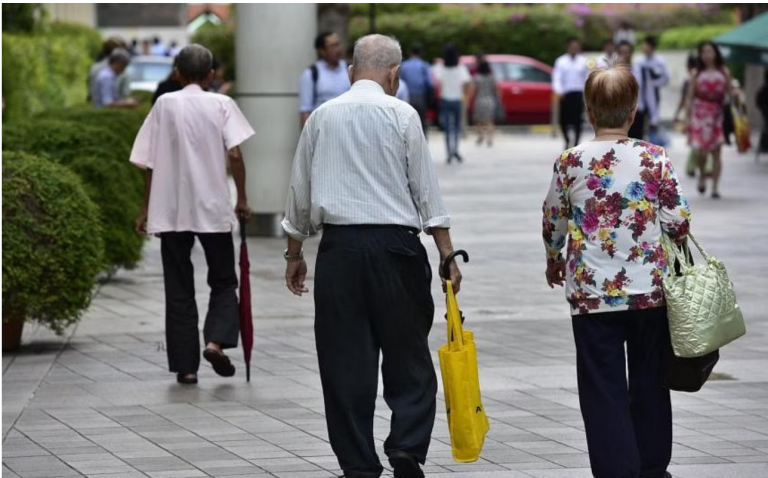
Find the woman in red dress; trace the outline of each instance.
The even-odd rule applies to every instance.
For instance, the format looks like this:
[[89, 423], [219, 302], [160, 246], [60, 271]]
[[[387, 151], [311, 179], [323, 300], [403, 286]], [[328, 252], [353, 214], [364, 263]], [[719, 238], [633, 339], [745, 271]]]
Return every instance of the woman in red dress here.
[[690, 72], [687, 106], [688, 104], [688, 123], [689, 143], [692, 149], [697, 152], [699, 171], [699, 193], [706, 193], [706, 157], [711, 154], [713, 161], [712, 178], [713, 182], [712, 197], [716, 199], [720, 197], [718, 187], [722, 168], [721, 149], [724, 142], [723, 125], [723, 107], [731, 88], [731, 74], [724, 64], [724, 60], [717, 46], [711, 42], [704, 42], [699, 45], [697, 67]]

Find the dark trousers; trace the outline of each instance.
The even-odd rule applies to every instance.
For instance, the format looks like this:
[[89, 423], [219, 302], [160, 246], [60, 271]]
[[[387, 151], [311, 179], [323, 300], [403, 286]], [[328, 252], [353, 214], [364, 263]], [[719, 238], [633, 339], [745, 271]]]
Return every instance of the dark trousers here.
[[645, 127], [646, 111], [638, 110], [636, 114], [635, 119], [628, 132], [628, 137], [635, 139], [643, 140], [645, 135]]
[[239, 330], [239, 317], [237, 291], [238, 282], [235, 267], [234, 245], [231, 233], [168, 232], [161, 234], [161, 246], [166, 302], [166, 333], [167, 351], [170, 371], [182, 374], [197, 373], [201, 354], [199, 338], [197, 305], [195, 300], [194, 271], [190, 255], [197, 236], [203, 248], [208, 266], [208, 284], [211, 288], [209, 307], [205, 322], [203, 335], [206, 343], [213, 342], [220, 344], [224, 348], [232, 348], [237, 346]]
[[[574, 316], [572, 321], [577, 352], [577, 367], [580, 404], [585, 426], [592, 472], [595, 478], [662, 478], [670, 461], [672, 448], [672, 421], [670, 393], [660, 385], [662, 356], [670, 345], [666, 307], [645, 310], [592, 314]], [[626, 377], [625, 343], [628, 362], [629, 384]]]
[[[582, 125], [584, 108], [584, 96], [582, 92], [568, 92], [563, 95], [560, 101], [560, 124], [566, 144], [566, 148], [578, 145], [582, 129]], [[573, 144], [570, 143], [569, 128], [575, 129], [575, 140]]]
[[426, 95], [411, 95], [410, 100], [411, 105], [417, 112], [421, 121], [422, 127], [426, 138], [428, 132], [427, 117], [427, 112], [428, 108]]
[[462, 112], [462, 102], [459, 100], [441, 100], [442, 124], [444, 128], [446, 137], [446, 147], [449, 161], [458, 154], [458, 146], [462, 120], [461, 116]]
[[399, 227], [373, 226], [326, 226], [319, 249], [315, 274], [316, 342], [330, 443], [347, 478], [379, 477], [383, 470], [376, 452], [373, 434], [380, 351], [383, 357], [381, 368], [384, 385], [384, 398], [392, 412], [390, 433], [384, 445], [385, 453], [404, 452], [423, 464], [426, 458], [435, 417], [437, 382], [427, 338], [433, 322], [434, 305], [430, 289], [431, 271], [426, 252], [416, 233]]

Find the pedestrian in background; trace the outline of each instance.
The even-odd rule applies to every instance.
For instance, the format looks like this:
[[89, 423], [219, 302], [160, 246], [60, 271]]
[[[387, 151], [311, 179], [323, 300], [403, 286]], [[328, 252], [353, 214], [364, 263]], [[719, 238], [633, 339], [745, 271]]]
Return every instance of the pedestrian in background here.
[[418, 113], [422, 123], [422, 127], [426, 135], [428, 129], [427, 118], [427, 111], [429, 107], [431, 98], [434, 94], [434, 85], [430, 69], [430, 65], [422, 58], [423, 54], [423, 47], [419, 44], [415, 44], [411, 49], [410, 57], [403, 62], [401, 69], [401, 82], [406, 84], [408, 88], [410, 103]]
[[707, 155], [711, 154], [713, 163], [712, 174], [712, 198], [720, 199], [719, 182], [722, 170], [721, 152], [724, 141], [723, 120], [723, 109], [727, 96], [732, 93], [732, 78], [717, 45], [708, 41], [699, 44], [696, 67], [690, 74], [687, 101], [689, 146], [697, 152], [699, 171], [698, 189], [701, 194], [706, 194], [707, 167]]
[[474, 121], [478, 132], [477, 144], [480, 145], [486, 140], [489, 147], [493, 145], [493, 139], [495, 127], [495, 115], [498, 104], [498, 97], [499, 97], [497, 85], [488, 61], [482, 60], [478, 67], [477, 73], [473, 79], [475, 95], [474, 106]]
[[604, 41], [603, 46], [602, 55], [597, 59], [596, 63], [596, 67], [601, 68], [607, 67], [617, 60], [618, 56], [615, 43], [611, 39]]
[[647, 123], [653, 142], [653, 138], [659, 130], [661, 102], [660, 89], [668, 84], [669, 80], [669, 72], [665, 61], [656, 53], [657, 43], [657, 39], [653, 36], [648, 36], [643, 41], [642, 47], [644, 56], [639, 64], [641, 71], [642, 79], [642, 89], [640, 92], [646, 109], [644, 119]]
[[633, 122], [628, 132], [630, 138], [641, 140], [645, 138], [645, 119], [648, 114], [648, 107], [655, 107], [655, 102], [647, 104], [645, 100], [647, 96], [645, 88], [645, 84], [641, 68], [639, 64], [633, 61], [634, 51], [634, 46], [626, 41], [619, 43], [618, 52], [618, 61], [628, 67], [638, 83], [639, 91], [637, 109]]
[[214, 60], [214, 76], [208, 88], [208, 91], [221, 94], [228, 94], [234, 87], [234, 83], [226, 80], [226, 65], [221, 62]]
[[314, 45], [318, 58], [316, 62], [304, 71], [299, 81], [299, 108], [301, 125], [304, 125], [312, 112], [321, 105], [349, 90], [350, 84], [347, 62], [343, 58], [344, 51], [339, 37], [336, 33], [328, 32], [323, 32], [316, 37]]
[[150, 55], [158, 57], [167, 56], [168, 50], [166, 46], [164, 45], [159, 37], [155, 37], [153, 40], [152, 46], [150, 51]]
[[178, 60], [176, 56], [174, 59], [173, 67], [171, 72], [166, 79], [159, 83], [154, 95], [153, 93], [152, 104], [154, 105], [159, 97], [165, 94], [181, 90], [183, 86], [178, 68]]
[[[688, 234], [690, 212], [677, 180], [673, 166], [662, 147], [631, 139], [627, 134], [636, 112], [639, 86], [628, 67], [620, 65], [591, 72], [586, 85], [586, 101], [589, 120], [595, 130], [595, 138], [564, 152], [556, 162], [549, 192], [544, 204], [543, 235], [546, 248], [546, 280], [550, 287], [566, 285], [566, 295], [572, 311], [572, 325], [576, 346], [578, 391], [593, 476], [597, 478], [668, 478], [667, 468], [671, 460], [673, 431], [670, 392], [660, 385], [662, 358], [671, 347], [662, 281], [670, 265], [661, 243], [662, 233], [668, 234], [674, 241], [682, 241]], [[568, 238], [566, 258], [561, 252]]]
[[[383, 472], [374, 441], [374, 419], [380, 356], [385, 400], [392, 411], [391, 430], [383, 445], [396, 478], [423, 478], [419, 464], [425, 463], [436, 412], [437, 381], [427, 340], [435, 311], [430, 286], [432, 274], [425, 248], [418, 236], [422, 230], [433, 236], [442, 260], [453, 251], [448, 228], [450, 224], [418, 113], [410, 105], [395, 99], [402, 56], [399, 43], [392, 37], [371, 34], [356, 41], [351, 75], [354, 83], [350, 91], [322, 105], [308, 118], [297, 146], [283, 227], [288, 234], [286, 281], [290, 291], [298, 296], [309, 292], [305, 285], [307, 267], [301, 246], [313, 229], [324, 229], [315, 271], [315, 335], [330, 443], [346, 478], [378, 478]], [[462, 279], [458, 269], [453, 262], [450, 277], [458, 291]]]
[[766, 69], [764, 73], [764, 82], [757, 94], [755, 100], [758, 111], [762, 114], [763, 122], [763, 128], [760, 137], [759, 148], [759, 152], [768, 152], [768, 69]]
[[617, 45], [625, 41], [634, 46], [636, 45], [636, 36], [634, 31], [631, 25], [628, 21], [622, 21], [618, 30], [615, 31], [613, 38], [613, 42]]
[[107, 63], [96, 76], [93, 83], [91, 99], [94, 107], [99, 108], [109, 107], [116, 108], [134, 108], [138, 103], [135, 99], [125, 95], [121, 91], [119, 84], [119, 80], [125, 71], [130, 61], [130, 55], [128, 51], [122, 48], [116, 48], [110, 53]]
[[[560, 98], [560, 124], [565, 143], [565, 149], [579, 144], [582, 127], [584, 106], [584, 86], [588, 71], [587, 59], [581, 54], [581, 45], [578, 39], [571, 37], [566, 42], [567, 52], [556, 60], [552, 76], [552, 85], [554, 93]], [[569, 129], [574, 129], [575, 134], [574, 143], [570, 142]]]
[[454, 45], [450, 44], [445, 47], [442, 66], [435, 71], [437, 80], [441, 87], [440, 111], [446, 138], [447, 160], [448, 165], [455, 159], [459, 162], [464, 161], [459, 152], [459, 142], [462, 120], [462, 111], [464, 100], [471, 95], [472, 79], [466, 66], [461, 64], [458, 50]]
[[170, 44], [170, 48], [168, 50], [168, 56], [175, 57], [179, 54], [182, 48], [178, 45], [176, 41], [172, 41]]
[[[239, 145], [255, 133], [232, 98], [204, 91], [213, 77], [211, 52], [202, 46], [190, 44], [177, 56], [177, 66], [184, 89], [161, 96], [146, 119], [135, 141], [130, 162], [145, 170], [145, 199], [136, 226], [138, 233], [160, 235], [166, 303], [166, 343], [170, 372], [176, 372], [179, 384], [195, 384], [200, 363], [200, 338], [191, 252], [196, 238], [202, 245], [208, 267], [208, 284], [211, 290], [208, 311], [203, 332], [205, 345], [203, 357], [210, 362], [218, 376], [234, 376], [235, 368], [223, 351], [238, 346], [239, 318], [234, 246], [232, 234], [240, 216], [250, 216], [245, 189], [245, 167]], [[237, 193], [237, 204], [232, 208], [227, 166], [227, 159]]]

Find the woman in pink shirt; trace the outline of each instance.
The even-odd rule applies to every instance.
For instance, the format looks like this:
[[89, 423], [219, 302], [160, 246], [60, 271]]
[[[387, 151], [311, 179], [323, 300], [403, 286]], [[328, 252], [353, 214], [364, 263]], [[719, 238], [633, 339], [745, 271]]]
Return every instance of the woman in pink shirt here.
[[[239, 214], [247, 217], [250, 213], [245, 192], [245, 168], [239, 145], [255, 133], [233, 99], [226, 96], [204, 91], [214, 76], [211, 52], [199, 45], [189, 45], [177, 57], [177, 71], [184, 89], [161, 96], [148, 116], [135, 141], [130, 161], [146, 171], [144, 206], [136, 225], [138, 232], [160, 236], [166, 300], [166, 338], [170, 372], [175, 372], [179, 383], [196, 384], [200, 358], [198, 319], [191, 252], [196, 237], [205, 251], [211, 295], [203, 333], [206, 345], [203, 355], [220, 376], [233, 376], [236, 370], [222, 349], [237, 347], [239, 324], [234, 245], [232, 235]], [[237, 205], [232, 208], [227, 171], [228, 160], [237, 191]]]

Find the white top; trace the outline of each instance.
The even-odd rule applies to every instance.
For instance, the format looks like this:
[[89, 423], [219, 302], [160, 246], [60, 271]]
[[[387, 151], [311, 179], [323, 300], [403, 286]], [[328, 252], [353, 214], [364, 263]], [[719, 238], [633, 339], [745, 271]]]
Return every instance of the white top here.
[[153, 174], [148, 213], [147, 230], [148, 234], [189, 231], [203, 233], [230, 232], [237, 223], [231, 199], [227, 173], [227, 151], [239, 145], [255, 133], [234, 101], [228, 96], [206, 92], [196, 85], [189, 85], [180, 91], [165, 94], [159, 98], [139, 131], [129, 160], [138, 167], [153, 169]]
[[558, 58], [555, 63], [552, 78], [552, 84], [553, 90], [556, 94], [561, 95], [572, 92], [583, 92], [584, 90], [589, 68], [585, 57], [581, 55], [573, 56], [566, 54]]
[[433, 227], [448, 228], [450, 224], [441, 196], [431, 157], [418, 114], [409, 104], [386, 94], [379, 84], [368, 80], [360, 80], [346, 93], [324, 104], [312, 113], [302, 132], [295, 156], [283, 227], [290, 236], [301, 241], [307, 238], [311, 229], [320, 230], [323, 224], [344, 225], [400, 225], [428, 231]]
[[614, 34], [613, 40], [616, 45], [624, 41], [626, 41], [632, 45], [635, 45], [636, 41], [635, 31], [631, 29], [619, 29]]
[[669, 83], [669, 71], [665, 61], [658, 55], [655, 54], [649, 57], [645, 56], [638, 64], [640, 74], [642, 79], [640, 93], [641, 101], [649, 115], [651, 125], [657, 125], [659, 121], [660, 103], [660, 89]]
[[463, 99], [464, 93], [464, 85], [471, 82], [471, 76], [466, 66], [461, 64], [455, 67], [447, 67], [443, 66], [435, 69], [436, 77], [441, 86], [441, 99], [452, 101], [459, 101]]
[[348, 64], [342, 59], [334, 70], [325, 60], [318, 60], [315, 64], [318, 71], [317, 82], [313, 81], [312, 72], [311, 67], [305, 69], [300, 78], [299, 85], [299, 109], [300, 113], [309, 113], [327, 101], [336, 97], [349, 90], [350, 86], [350, 82], [348, 70]]

